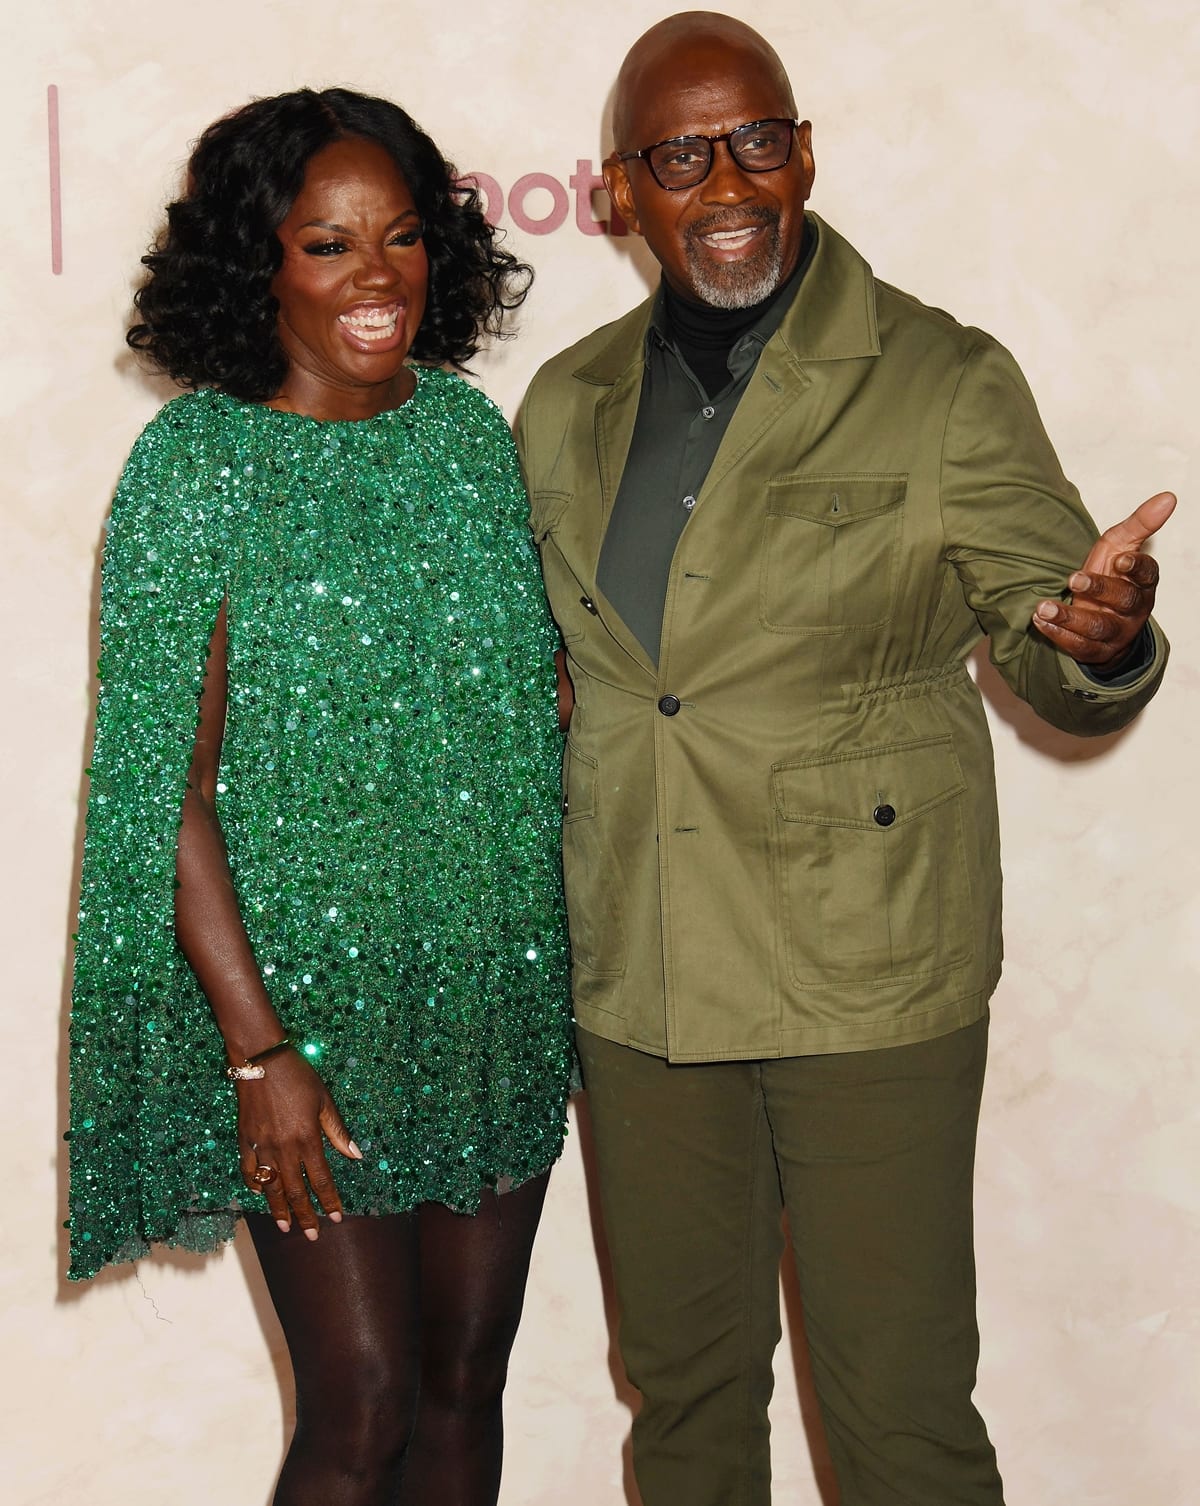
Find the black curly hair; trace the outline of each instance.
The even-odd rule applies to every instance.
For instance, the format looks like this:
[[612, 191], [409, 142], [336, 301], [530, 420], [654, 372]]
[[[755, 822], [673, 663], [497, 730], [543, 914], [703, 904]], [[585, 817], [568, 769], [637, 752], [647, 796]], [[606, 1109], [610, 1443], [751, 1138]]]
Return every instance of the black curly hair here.
[[302, 186], [307, 165], [315, 154], [341, 138], [365, 138], [382, 146], [397, 164], [422, 218], [429, 276], [425, 313], [410, 352], [413, 359], [463, 368], [487, 334], [504, 336], [504, 316], [523, 302], [533, 277], [532, 269], [496, 244], [496, 233], [483, 214], [477, 190], [461, 181], [430, 138], [402, 108], [388, 101], [341, 88], [303, 89], [252, 102], [207, 128], [190, 157], [185, 195], [168, 205], [166, 229], [143, 261], [150, 273], [133, 298], [140, 320], [127, 331], [126, 342], [186, 388], [210, 385], [241, 399], [263, 401], [278, 392], [288, 366], [277, 332], [278, 303], [269, 289], [283, 258], [277, 231]]

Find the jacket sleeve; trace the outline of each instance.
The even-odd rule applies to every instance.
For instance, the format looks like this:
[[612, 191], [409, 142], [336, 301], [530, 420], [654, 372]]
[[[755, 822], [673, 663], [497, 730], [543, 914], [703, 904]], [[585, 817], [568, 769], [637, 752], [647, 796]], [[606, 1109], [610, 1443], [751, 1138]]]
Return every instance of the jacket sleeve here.
[[1081, 566], [1098, 533], [1074, 487], [1065, 479], [1027, 384], [1010, 353], [982, 334], [962, 368], [948, 414], [941, 459], [941, 502], [947, 549], [967, 601], [990, 641], [990, 659], [1011, 688], [1048, 722], [1072, 734], [1099, 735], [1117, 730], [1130, 722], [1158, 690], [1168, 657], [1168, 644], [1160, 628], [1151, 619], [1152, 651], [1140, 673], [1106, 685], [1048, 642], [1031, 625], [1032, 612], [1042, 598], [1066, 598], [1066, 578]]

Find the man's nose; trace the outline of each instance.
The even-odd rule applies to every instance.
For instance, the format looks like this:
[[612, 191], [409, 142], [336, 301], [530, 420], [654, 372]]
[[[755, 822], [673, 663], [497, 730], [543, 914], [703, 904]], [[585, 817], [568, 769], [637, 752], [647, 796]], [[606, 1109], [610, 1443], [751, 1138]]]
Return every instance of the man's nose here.
[[708, 174], [701, 187], [701, 197], [704, 202], [738, 203], [753, 195], [754, 189], [749, 176], [737, 163], [730, 150], [728, 141], [713, 142], [713, 160]]

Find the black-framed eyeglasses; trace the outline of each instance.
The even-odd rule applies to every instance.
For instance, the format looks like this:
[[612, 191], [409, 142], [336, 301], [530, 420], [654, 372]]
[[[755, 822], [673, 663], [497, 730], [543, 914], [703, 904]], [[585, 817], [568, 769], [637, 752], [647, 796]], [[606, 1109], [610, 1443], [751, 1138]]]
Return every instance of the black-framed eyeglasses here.
[[676, 191], [696, 186], [705, 180], [711, 170], [716, 142], [725, 142], [734, 161], [741, 170], [751, 173], [765, 172], [781, 168], [789, 162], [798, 119], [756, 120], [719, 135], [685, 135], [662, 141], [637, 151], [618, 153], [619, 161], [644, 160], [659, 186], [668, 191]]

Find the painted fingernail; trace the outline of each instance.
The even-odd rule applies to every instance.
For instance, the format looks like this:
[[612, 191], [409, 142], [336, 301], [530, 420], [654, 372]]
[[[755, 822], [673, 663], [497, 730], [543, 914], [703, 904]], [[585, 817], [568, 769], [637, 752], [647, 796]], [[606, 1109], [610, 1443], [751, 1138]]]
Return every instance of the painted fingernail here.
[[304, 1232], [306, 1239], [315, 1243], [319, 1236], [317, 1228], [305, 1228]]
[[348, 1147], [350, 1153], [353, 1158], [360, 1159], [364, 1158], [361, 1150], [353, 1140], [351, 1140]]
[[289, 1221], [281, 1219], [276, 1220], [277, 1226], [281, 1231], [285, 1233], [289, 1232], [291, 1226]]

